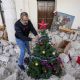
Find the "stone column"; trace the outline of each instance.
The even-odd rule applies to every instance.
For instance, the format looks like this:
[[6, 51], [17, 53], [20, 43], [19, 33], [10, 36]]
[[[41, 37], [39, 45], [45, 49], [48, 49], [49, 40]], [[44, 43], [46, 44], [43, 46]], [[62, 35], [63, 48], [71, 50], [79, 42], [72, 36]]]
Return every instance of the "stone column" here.
[[15, 32], [14, 27], [14, 23], [15, 23], [17, 18], [16, 13], [16, 8], [14, 0], [2, 0], [2, 8], [4, 12], [4, 15], [6, 27], [8, 35], [8, 40], [11, 42], [15, 42], [15, 34], [14, 36]]

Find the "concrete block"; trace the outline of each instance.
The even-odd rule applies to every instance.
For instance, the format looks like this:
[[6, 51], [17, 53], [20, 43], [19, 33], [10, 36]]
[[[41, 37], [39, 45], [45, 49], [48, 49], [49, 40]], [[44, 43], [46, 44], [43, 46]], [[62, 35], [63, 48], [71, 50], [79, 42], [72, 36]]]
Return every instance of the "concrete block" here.
[[13, 74], [9, 76], [5, 79], [3, 80], [17, 80], [16, 77], [16, 73], [13, 73]]
[[75, 80], [75, 78], [69, 74], [67, 74], [61, 79], [64, 80]]

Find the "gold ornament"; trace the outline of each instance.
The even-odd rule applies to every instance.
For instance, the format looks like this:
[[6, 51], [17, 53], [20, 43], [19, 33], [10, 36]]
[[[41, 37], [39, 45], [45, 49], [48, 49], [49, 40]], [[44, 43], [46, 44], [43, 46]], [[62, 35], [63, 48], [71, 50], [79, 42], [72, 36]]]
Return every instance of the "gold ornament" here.
[[35, 66], [38, 66], [38, 63], [36, 61]]
[[44, 70], [45, 74], [47, 71], [45, 68]]
[[43, 54], [45, 54], [45, 51], [42, 51]]
[[54, 55], [55, 55], [55, 52], [51, 53]]

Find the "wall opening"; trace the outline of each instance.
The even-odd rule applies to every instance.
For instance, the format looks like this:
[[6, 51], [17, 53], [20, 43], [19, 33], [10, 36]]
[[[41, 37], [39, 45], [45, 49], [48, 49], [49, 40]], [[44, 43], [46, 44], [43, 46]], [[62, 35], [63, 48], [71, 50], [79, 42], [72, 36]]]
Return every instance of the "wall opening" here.
[[42, 22], [40, 21], [43, 20], [47, 23], [48, 23], [48, 28], [50, 28], [53, 20], [54, 15], [53, 12], [55, 9], [55, 1], [53, 0], [37, 0], [37, 5], [38, 9], [37, 7], [38, 11], [37, 9], [38, 13], [38, 23]]

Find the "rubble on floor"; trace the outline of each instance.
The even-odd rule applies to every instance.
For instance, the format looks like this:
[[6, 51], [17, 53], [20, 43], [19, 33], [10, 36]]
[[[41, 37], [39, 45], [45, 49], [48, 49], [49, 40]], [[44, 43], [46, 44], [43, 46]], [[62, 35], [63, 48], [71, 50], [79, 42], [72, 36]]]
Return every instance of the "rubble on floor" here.
[[[0, 40], [0, 80], [16, 80], [16, 75], [18, 71], [17, 63], [16, 62], [18, 58], [19, 53], [19, 49], [17, 45], [4, 40]], [[18, 50], [18, 54], [17, 52]]]
[[[17, 65], [17, 61], [19, 54], [20, 51], [17, 45], [13, 43], [3, 40], [0, 40], [0, 80], [34, 80], [36, 79], [31, 79], [31, 77], [28, 77], [26, 73], [26, 72], [21, 71], [18, 67]], [[75, 41], [72, 41], [72, 37], [70, 36], [73, 36], [68, 34], [61, 32], [63, 33], [57, 32], [56, 32], [52, 34], [49, 34], [49, 36], [52, 36], [52, 42], [54, 42], [54, 44], [57, 43], [57, 46], [60, 42], [60, 41], [64, 40], [68, 40], [71, 41], [71, 49], [70, 47], [69, 52], [71, 56], [72, 60], [70, 61], [65, 53], [65, 56], [64, 53], [60, 55], [63, 56], [63, 66], [64, 64], [63, 71], [64, 73], [61, 78], [59, 78], [53, 75], [53, 77], [52, 75], [50, 79], [47, 80], [80, 80], [80, 66], [76, 61], [77, 56], [80, 56], [80, 38], [76, 38]], [[66, 57], [64, 60], [64, 56]]]

